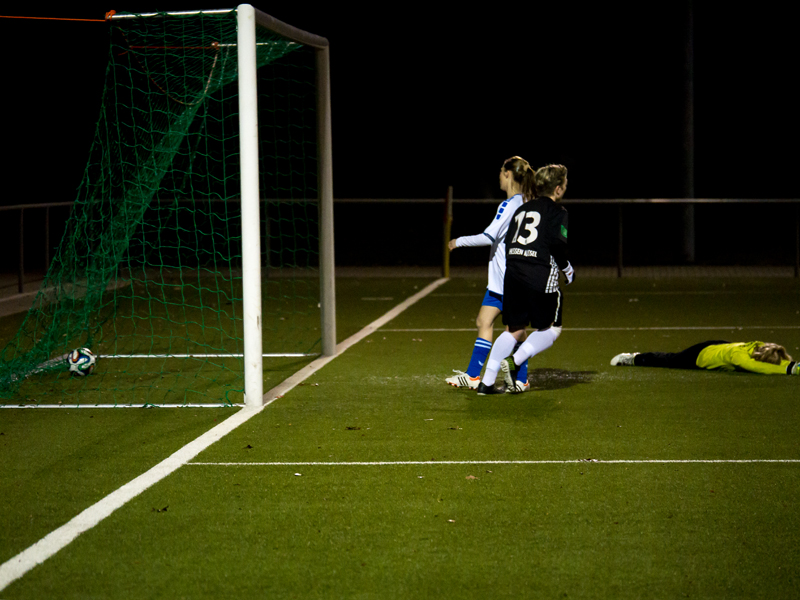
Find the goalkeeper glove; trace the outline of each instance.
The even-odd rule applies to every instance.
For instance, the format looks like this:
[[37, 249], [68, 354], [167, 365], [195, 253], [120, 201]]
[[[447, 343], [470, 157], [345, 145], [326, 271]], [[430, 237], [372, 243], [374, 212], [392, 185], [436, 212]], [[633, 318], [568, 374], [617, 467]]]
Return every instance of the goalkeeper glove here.
[[568, 261], [567, 267], [562, 270], [565, 276], [566, 280], [566, 284], [568, 285], [572, 283], [574, 279], [574, 270], [571, 264]]
[[787, 373], [791, 375], [800, 375], [800, 362], [793, 362], [795, 363], [790, 363], [790, 364], [787, 369]]

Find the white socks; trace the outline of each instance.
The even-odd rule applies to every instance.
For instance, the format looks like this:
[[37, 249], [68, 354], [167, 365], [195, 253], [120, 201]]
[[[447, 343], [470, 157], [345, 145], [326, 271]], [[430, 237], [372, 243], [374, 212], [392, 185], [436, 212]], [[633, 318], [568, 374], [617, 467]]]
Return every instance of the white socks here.
[[[561, 327], [552, 327], [546, 330], [532, 332], [513, 355], [513, 359], [516, 365], [520, 365], [530, 358], [551, 347], [561, 333]], [[494, 343], [487, 362], [482, 382], [487, 386], [492, 386], [496, 382], [497, 374], [500, 368], [500, 362], [512, 353], [517, 342], [513, 335], [508, 332], [503, 332]]]
[[513, 335], [506, 331], [499, 336], [494, 343], [490, 354], [486, 364], [486, 367], [482, 381], [486, 386], [490, 386], [494, 384], [500, 367], [500, 362], [512, 353], [517, 342]]
[[513, 356], [514, 362], [518, 365], [541, 352], [550, 348], [561, 333], [561, 328], [552, 327], [543, 331], [535, 331], [530, 334]]

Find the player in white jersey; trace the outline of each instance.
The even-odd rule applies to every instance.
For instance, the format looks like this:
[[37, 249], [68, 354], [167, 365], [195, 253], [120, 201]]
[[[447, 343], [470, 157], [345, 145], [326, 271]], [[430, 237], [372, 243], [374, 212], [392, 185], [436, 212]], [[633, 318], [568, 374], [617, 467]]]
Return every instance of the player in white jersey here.
[[[567, 257], [567, 210], [559, 203], [567, 188], [567, 169], [562, 165], [548, 165], [537, 170], [534, 177], [536, 196], [518, 209], [514, 216], [506, 237], [508, 267], [504, 284], [505, 295], [503, 321], [508, 329], [496, 339], [490, 354], [483, 379], [476, 390], [479, 395], [503, 393], [494, 387], [498, 372], [502, 369], [507, 389], [516, 382], [517, 365], [552, 346], [561, 333], [563, 300], [558, 284], [559, 270], [563, 272], [568, 285], [573, 281], [574, 271]], [[530, 325], [533, 331], [526, 339], [525, 328]]]
[[[490, 225], [480, 234], [455, 238], [448, 243], [450, 251], [460, 247], [491, 246], [487, 289], [476, 322], [478, 334], [467, 371], [455, 371], [456, 375], [446, 378], [447, 383], [456, 387], [476, 389], [481, 381], [480, 374], [492, 346], [493, 332], [493, 325], [503, 308], [503, 286], [506, 262], [505, 239], [512, 215], [525, 201], [533, 195], [533, 170], [527, 161], [517, 156], [505, 160], [500, 170], [499, 181], [501, 190], [506, 193], [507, 199], [500, 204]], [[519, 392], [528, 390], [527, 362], [520, 368], [514, 391]]]

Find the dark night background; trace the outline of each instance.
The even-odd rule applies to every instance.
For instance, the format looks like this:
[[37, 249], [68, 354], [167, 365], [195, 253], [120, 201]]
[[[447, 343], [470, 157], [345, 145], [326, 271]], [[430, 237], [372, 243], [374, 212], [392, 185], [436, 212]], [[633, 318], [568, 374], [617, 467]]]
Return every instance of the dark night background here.
[[[407, 3], [359, 7], [354, 3], [254, 3], [255, 7], [296, 27], [326, 37], [331, 45], [335, 198], [439, 198], [451, 184], [457, 198], [500, 198], [496, 175], [502, 160], [517, 153], [536, 165], [559, 161], [570, 168], [569, 198], [684, 198], [690, 191], [686, 176], [686, 89], [688, 0], [669, 2], [478, 4], [473, 10], [460, 3]], [[734, 10], [732, 3], [693, 2], [694, 198], [798, 198], [794, 169], [797, 162], [796, 45], [787, 3], [762, 2]], [[105, 24], [0, 19], [5, 51], [2, 109], [6, 147], [3, 172], [6, 183], [1, 204], [73, 200], [83, 171], [99, 107], [107, 44]], [[701, 210], [697, 225], [724, 240], [752, 236], [788, 237], [789, 265], [794, 241], [793, 207], [716, 205]], [[138, 12], [234, 7], [215, 2], [102, 4], [89, 2], [46, 9], [40, 6], [3, 8], [0, 14], [101, 19], [107, 10]], [[457, 235], [481, 232], [493, 215], [493, 207], [462, 208], [457, 205], [453, 233]], [[348, 255], [341, 238], [351, 214], [337, 208], [337, 259]], [[616, 210], [607, 206], [583, 213], [587, 235], [601, 214]], [[633, 232], [662, 217], [641, 213], [641, 221], [625, 229]], [[573, 228], [581, 231], [579, 209], [574, 207]], [[440, 230], [441, 214], [430, 214]], [[663, 261], [678, 259], [668, 252]]]

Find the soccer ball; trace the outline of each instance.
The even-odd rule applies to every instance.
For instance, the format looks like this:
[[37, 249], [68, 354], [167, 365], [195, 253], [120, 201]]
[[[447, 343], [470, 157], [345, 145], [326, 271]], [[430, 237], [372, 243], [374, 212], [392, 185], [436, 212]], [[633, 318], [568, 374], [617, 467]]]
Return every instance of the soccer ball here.
[[68, 358], [69, 369], [72, 374], [79, 376], [84, 376], [92, 373], [96, 364], [96, 355], [94, 355], [92, 351], [87, 348], [74, 349], [69, 353]]

